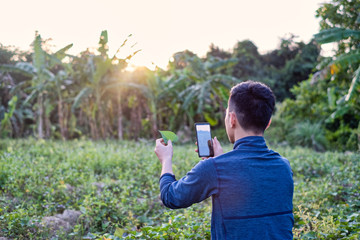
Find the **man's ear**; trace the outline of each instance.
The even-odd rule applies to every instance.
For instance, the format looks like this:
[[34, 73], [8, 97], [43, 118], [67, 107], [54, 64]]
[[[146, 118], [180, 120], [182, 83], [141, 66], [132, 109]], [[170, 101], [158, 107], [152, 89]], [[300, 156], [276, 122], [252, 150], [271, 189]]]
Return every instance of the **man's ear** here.
[[271, 123], [272, 119], [270, 117], [270, 119], [267, 126], [265, 130], [268, 129]]
[[236, 126], [236, 122], [237, 120], [235, 112], [229, 112], [230, 116], [230, 121], [231, 127], [235, 128]]

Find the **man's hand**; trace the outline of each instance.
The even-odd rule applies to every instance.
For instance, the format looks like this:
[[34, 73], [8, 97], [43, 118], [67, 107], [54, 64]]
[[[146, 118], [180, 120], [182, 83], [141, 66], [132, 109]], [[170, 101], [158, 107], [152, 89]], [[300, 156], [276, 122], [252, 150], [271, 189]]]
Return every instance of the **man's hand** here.
[[165, 145], [164, 140], [161, 138], [156, 140], [156, 145], [154, 150], [159, 160], [162, 165], [162, 170], [161, 175], [165, 174], [163, 173], [168, 173], [173, 174], [172, 168], [172, 164], [173, 148], [171, 140], [169, 140], [167, 145]]
[[214, 137], [213, 141], [214, 157], [221, 155], [224, 153], [220, 143], [217, 138], [218, 137]]
[[[214, 157], [216, 157], [223, 154], [223, 150], [220, 143], [217, 138], [218, 137], [214, 137], [214, 139], [212, 139], [212, 143], [214, 152]], [[203, 161], [205, 159], [208, 159], [208, 157], [202, 157]], [[198, 150], [196, 147], [195, 152], [198, 152]], [[197, 141], [195, 144], [197, 145]]]

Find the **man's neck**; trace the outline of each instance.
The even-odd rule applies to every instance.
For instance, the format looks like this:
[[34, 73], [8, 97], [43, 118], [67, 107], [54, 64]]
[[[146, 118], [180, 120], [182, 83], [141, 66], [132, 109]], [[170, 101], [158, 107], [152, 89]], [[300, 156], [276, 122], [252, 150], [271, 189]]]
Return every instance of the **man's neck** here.
[[240, 128], [239, 128], [235, 130], [234, 135], [235, 141], [233, 142], [235, 142], [240, 139], [245, 137], [254, 136], [263, 136], [263, 134], [257, 134], [252, 131], [246, 131]]

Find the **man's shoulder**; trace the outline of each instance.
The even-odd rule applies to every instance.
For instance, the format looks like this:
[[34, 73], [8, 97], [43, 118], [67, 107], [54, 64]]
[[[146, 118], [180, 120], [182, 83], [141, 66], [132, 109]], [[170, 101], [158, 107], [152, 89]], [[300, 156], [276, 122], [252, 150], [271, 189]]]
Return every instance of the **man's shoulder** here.
[[252, 161], [253, 159], [276, 160], [283, 162], [287, 165], [290, 165], [289, 160], [277, 152], [271, 149], [269, 149], [257, 152], [258, 151], [251, 151], [240, 149], [235, 149], [216, 157], [212, 158], [215, 164], [216, 163], [220, 163], [224, 161], [228, 162], [229, 161]]
[[236, 150], [232, 150], [228, 152], [223, 154], [216, 157], [210, 158], [207, 160], [211, 160], [214, 164], [219, 163], [226, 161], [227, 162], [233, 160], [237, 160], [244, 157], [242, 155], [240, 152], [236, 152]]
[[269, 150], [271, 154], [272, 154], [274, 158], [278, 159], [284, 162], [288, 165], [290, 165], [290, 164], [289, 160], [285, 157], [283, 156], [279, 153], [271, 149]]
[[207, 159], [203, 159], [201, 160], [197, 163], [195, 165], [193, 168], [194, 169], [201, 170], [199, 169], [204, 169], [213, 168], [214, 166], [214, 164], [213, 159], [215, 159], [211, 157]]

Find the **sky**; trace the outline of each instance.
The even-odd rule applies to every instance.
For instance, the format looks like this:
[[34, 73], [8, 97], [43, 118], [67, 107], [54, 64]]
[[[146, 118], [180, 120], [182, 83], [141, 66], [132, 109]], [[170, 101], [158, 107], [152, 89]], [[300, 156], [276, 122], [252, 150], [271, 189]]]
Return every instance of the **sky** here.
[[97, 48], [101, 30], [108, 30], [109, 46], [109, 52], [112, 56], [120, 46], [124, 40], [128, 38], [128, 42], [120, 52], [120, 57], [126, 56], [133, 51], [142, 50], [131, 60], [130, 65], [146, 66], [152, 69], [156, 66], [166, 68], [168, 62], [174, 53], [188, 49], [200, 56], [205, 56], [211, 43], [225, 50], [231, 50], [237, 42], [248, 39], [254, 42], [261, 54], [276, 49], [280, 43], [280, 39], [291, 34], [298, 36], [297, 40], [308, 42], [319, 29], [319, 19], [315, 18], [315, 12], [325, 0], [223, 0], [219, 1], [209, 0], [75, 0], [1, 0], [0, 29], [0, 43], [5, 46], [14, 46], [24, 50], [29, 50], [37, 30], [44, 40], [50, 38], [53, 51], [57, 50], [71, 43], [75, 45], [67, 52], [76, 55], [88, 48]]

